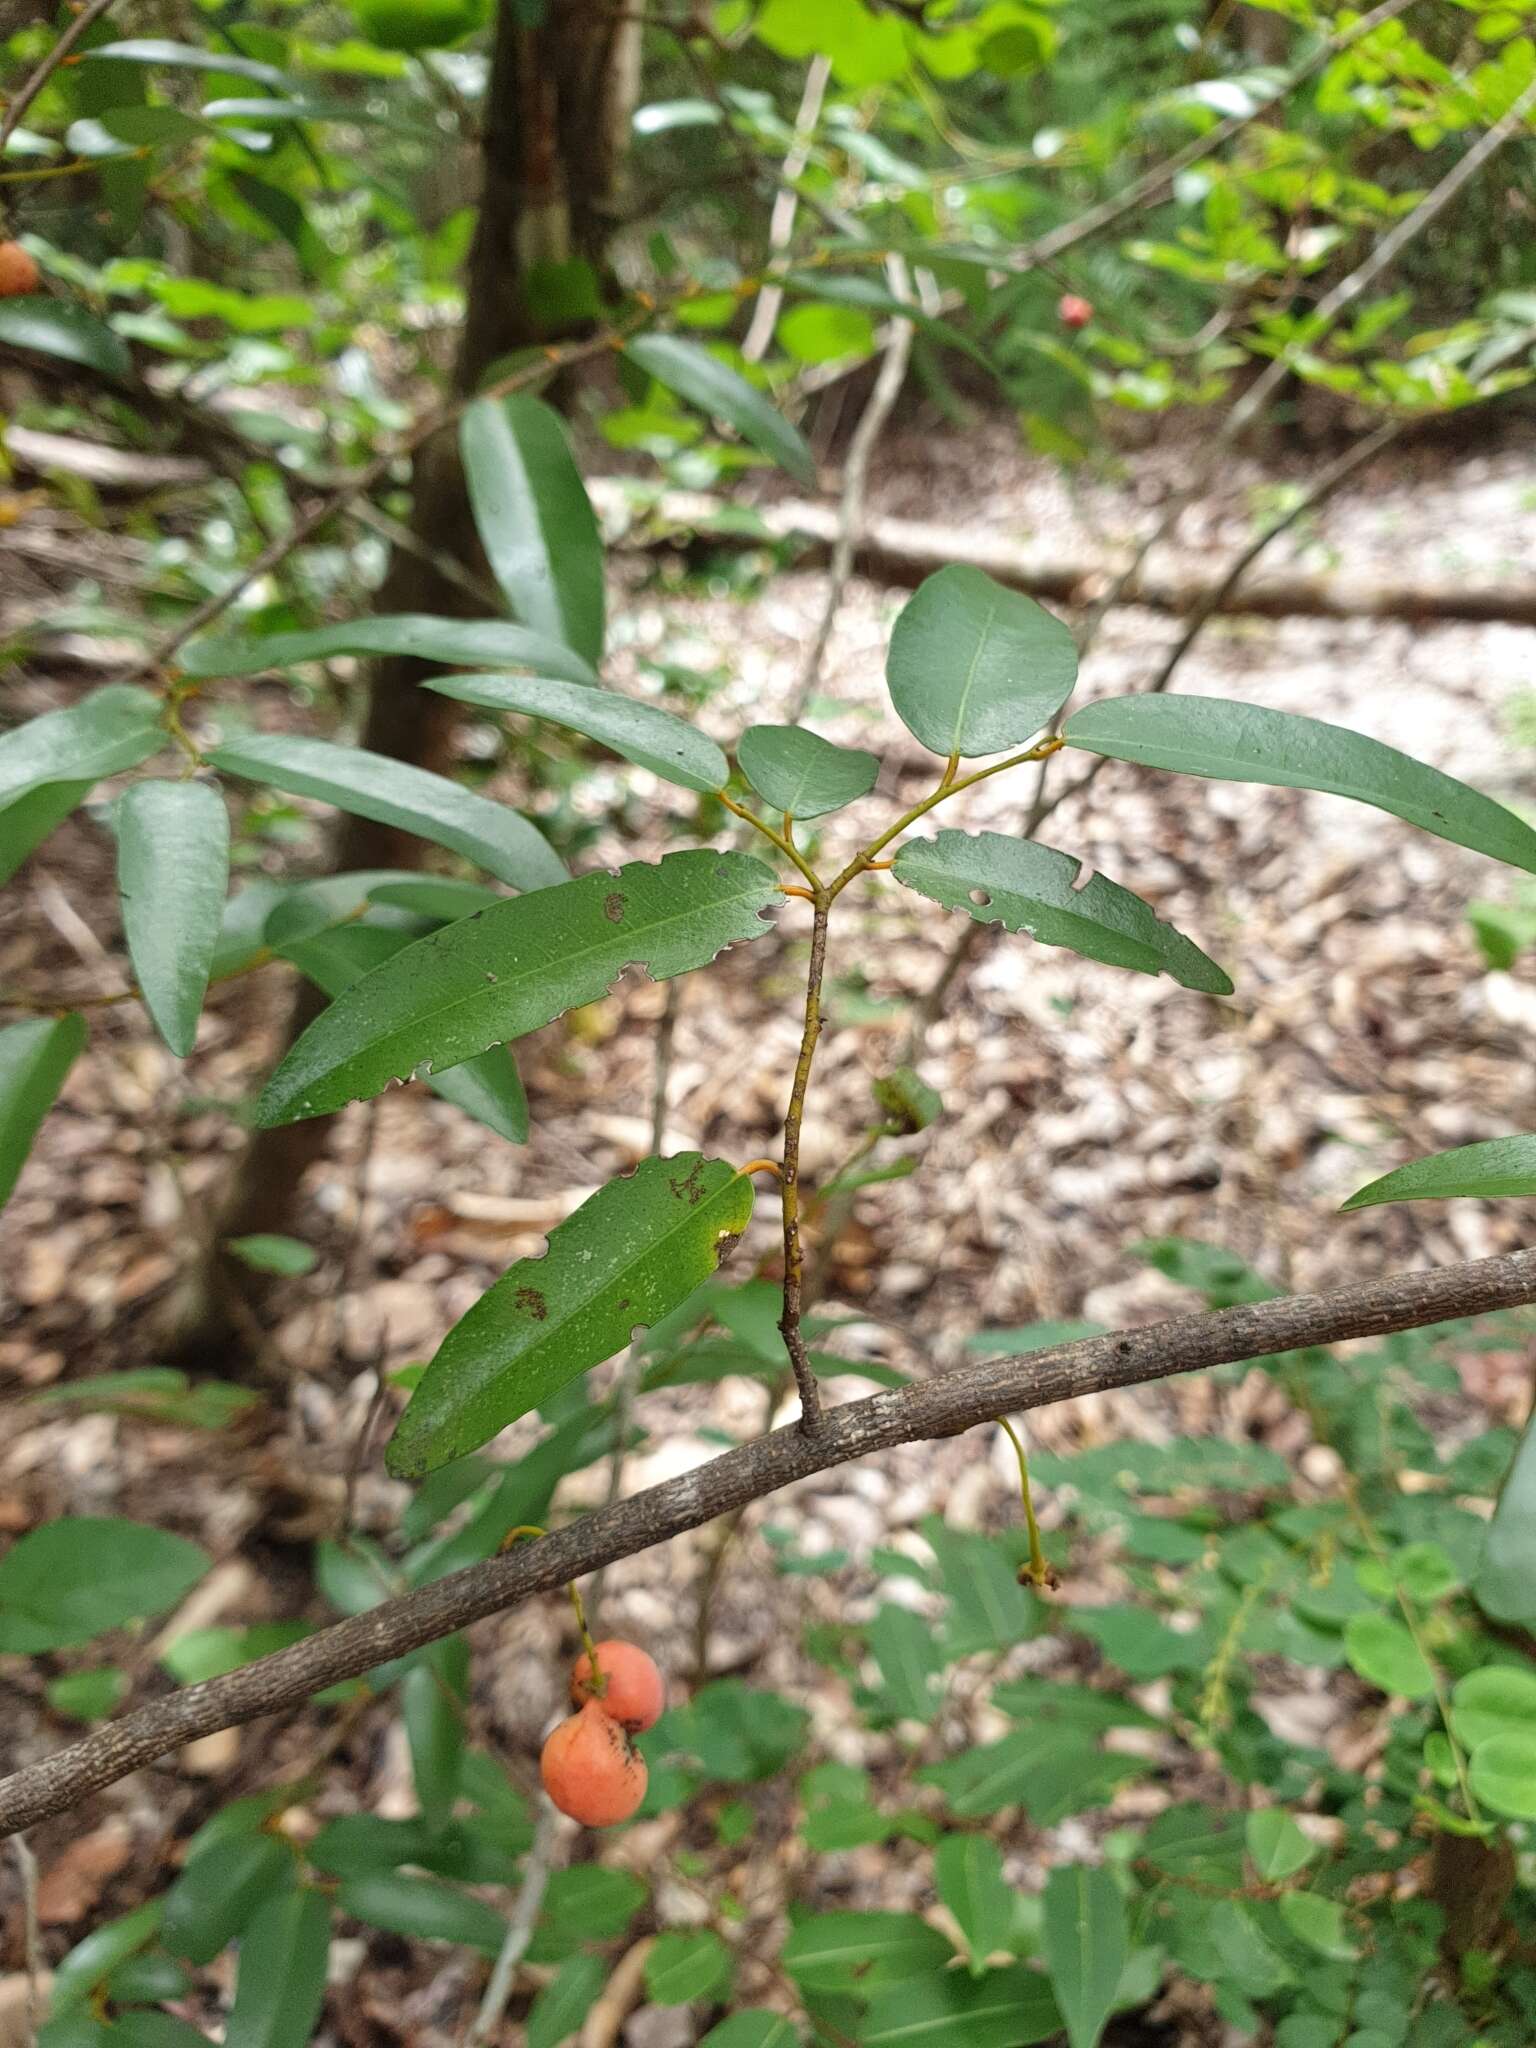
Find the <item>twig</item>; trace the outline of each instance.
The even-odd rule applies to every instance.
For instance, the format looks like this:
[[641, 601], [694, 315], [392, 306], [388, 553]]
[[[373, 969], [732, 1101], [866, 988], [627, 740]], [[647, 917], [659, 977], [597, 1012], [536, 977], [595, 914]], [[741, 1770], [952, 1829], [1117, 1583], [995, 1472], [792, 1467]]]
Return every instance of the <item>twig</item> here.
[[[831, 635], [850, 577], [863, 521], [869, 469], [872, 457], [905, 380], [915, 328], [909, 319], [891, 321], [880, 367], [867, 402], [850, 439], [839, 508], [839, 526], [831, 560], [821, 616], [786, 716], [790, 724], [798, 725], [817, 686]], [[887, 276], [893, 296], [905, 300], [911, 288], [906, 266], [898, 255], [887, 260]]]
[[832, 1409], [814, 1433], [790, 1425], [734, 1448], [705, 1464], [525, 1545], [384, 1602], [227, 1675], [173, 1692], [0, 1782], [0, 1838], [32, 1826], [199, 1736], [256, 1720], [533, 1597], [704, 1524], [806, 1477], [901, 1444], [945, 1438], [1050, 1403], [1282, 1352], [1423, 1327], [1536, 1302], [1536, 1250], [1348, 1285], [1327, 1294], [1291, 1296], [1096, 1337], [1022, 1357], [982, 1361]]
[[[792, 240], [799, 205], [798, 182], [806, 170], [831, 71], [830, 61], [817, 53], [808, 66], [791, 145], [784, 161], [770, 217], [768, 242], [770, 263], [783, 256]], [[743, 356], [750, 362], [759, 362], [772, 341], [784, 296], [783, 285], [776, 281], [768, 283], [758, 296], [742, 347]]]
[[541, 1797], [534, 1839], [525, 1862], [520, 1889], [508, 1925], [507, 1932], [479, 2008], [466, 2039], [466, 2048], [482, 2048], [495, 2037], [513, 1988], [517, 1968], [529, 1945], [538, 1919], [558, 1843], [558, 1817], [548, 1797]]
[[1329, 290], [1303, 321], [1307, 340], [1286, 343], [1234, 409], [1223, 430], [1222, 441], [1230, 445], [1258, 415], [1302, 352], [1313, 345], [1319, 333], [1374, 284], [1404, 248], [1428, 227], [1479, 170], [1523, 127], [1536, 103], [1536, 84], [1534, 80], [1416, 207], [1381, 238], [1358, 267]]
[[72, 21], [10, 101], [0, 124], [0, 156], [4, 152], [28, 109], [78, 42], [111, 7], [113, 0], [91, 0]]
[[1164, 194], [1183, 170], [1217, 151], [1266, 114], [1342, 52], [1415, 4], [1415, 0], [1385, 0], [1340, 32], [1322, 41], [1310, 56], [1284, 76], [1271, 94], [1240, 114], [1230, 116], [1143, 175], [1123, 191], [1040, 238], [1003, 267], [1017, 272], [1039, 267], [1077, 243], [1100, 232]]
[[[1416, 4], [1416, 0], [1384, 0], [1346, 28], [1321, 43], [1312, 55], [1285, 76], [1272, 95], [1238, 115], [1231, 116], [1156, 165], [1126, 189], [1049, 232], [1010, 257], [999, 255], [997, 269], [1009, 275], [1024, 274], [1051, 261], [1069, 248], [1106, 230], [1164, 193], [1183, 170], [1219, 150], [1353, 44]], [[849, 374], [850, 365], [836, 362], [810, 371], [798, 381], [797, 390], [807, 394], [826, 388]], [[889, 326], [881, 332], [882, 343], [889, 337]]]

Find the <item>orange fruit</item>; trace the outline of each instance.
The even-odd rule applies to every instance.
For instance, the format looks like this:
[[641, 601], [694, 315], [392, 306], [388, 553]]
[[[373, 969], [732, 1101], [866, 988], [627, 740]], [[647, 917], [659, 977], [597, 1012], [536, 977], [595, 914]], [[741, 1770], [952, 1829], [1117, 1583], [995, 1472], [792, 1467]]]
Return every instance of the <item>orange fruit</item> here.
[[0, 299], [31, 294], [38, 290], [40, 275], [36, 262], [27, 250], [14, 241], [2, 241], [0, 245]]
[[595, 1828], [615, 1825], [632, 1817], [644, 1798], [648, 1781], [647, 1769], [621, 1726], [593, 1699], [553, 1730], [542, 1750], [540, 1769], [545, 1790], [555, 1807], [584, 1825]]
[[661, 1671], [650, 1656], [632, 1644], [617, 1638], [595, 1644], [599, 1676], [604, 1682], [601, 1691], [593, 1684], [591, 1660], [584, 1651], [574, 1665], [570, 1689], [573, 1703], [580, 1706], [593, 1699], [630, 1734], [646, 1731], [657, 1722], [665, 1708], [665, 1684]]

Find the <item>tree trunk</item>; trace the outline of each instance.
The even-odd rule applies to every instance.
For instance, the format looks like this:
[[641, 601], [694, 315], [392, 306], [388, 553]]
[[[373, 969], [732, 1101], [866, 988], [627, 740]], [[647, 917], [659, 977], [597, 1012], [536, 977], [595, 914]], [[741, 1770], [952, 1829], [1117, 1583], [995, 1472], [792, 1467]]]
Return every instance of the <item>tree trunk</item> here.
[[[467, 265], [465, 316], [452, 372], [453, 391], [471, 395], [497, 359], [570, 330], [552, 325], [540, 312], [540, 271], [581, 259], [599, 270], [617, 196], [639, 68], [640, 25], [580, 0], [551, 0], [542, 27], [522, 27], [516, 0], [500, 0], [482, 133], [480, 207]], [[467, 500], [454, 430], [427, 442], [414, 459], [410, 529], [421, 550], [396, 547], [373, 607], [376, 612], [465, 616], [476, 609], [464, 590], [439, 572], [432, 557], [485, 568]], [[303, 1176], [328, 1147], [331, 1118], [320, 1118], [254, 1135], [236, 1171], [217, 1226], [219, 1238], [291, 1228]], [[387, 657], [373, 665], [360, 744], [366, 749], [441, 772], [450, 767], [457, 705], [419, 687], [433, 664]], [[232, 1267], [215, 1242], [172, 1310], [173, 1344], [184, 1355], [220, 1348], [226, 1372], [234, 1328], [220, 1297], [232, 1285], [249, 1294], [253, 1276]], [[369, 820], [346, 816], [334, 840], [336, 871], [418, 865], [422, 841]], [[288, 1042], [316, 1016], [324, 1000], [306, 983], [296, 990]]]

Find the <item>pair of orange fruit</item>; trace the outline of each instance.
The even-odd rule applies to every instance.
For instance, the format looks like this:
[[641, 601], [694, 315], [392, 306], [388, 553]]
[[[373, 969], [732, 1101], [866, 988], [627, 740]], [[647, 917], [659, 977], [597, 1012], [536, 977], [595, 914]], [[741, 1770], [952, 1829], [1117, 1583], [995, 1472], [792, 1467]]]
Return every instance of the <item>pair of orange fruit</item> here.
[[612, 1826], [632, 1817], [645, 1797], [648, 1780], [647, 1766], [633, 1746], [632, 1736], [652, 1727], [665, 1709], [665, 1684], [658, 1666], [644, 1651], [620, 1638], [595, 1644], [596, 1672], [592, 1656], [584, 1651], [573, 1668], [570, 1691], [576, 1711], [550, 1734], [541, 1754], [541, 1777], [549, 1798], [560, 1811], [590, 1827]]

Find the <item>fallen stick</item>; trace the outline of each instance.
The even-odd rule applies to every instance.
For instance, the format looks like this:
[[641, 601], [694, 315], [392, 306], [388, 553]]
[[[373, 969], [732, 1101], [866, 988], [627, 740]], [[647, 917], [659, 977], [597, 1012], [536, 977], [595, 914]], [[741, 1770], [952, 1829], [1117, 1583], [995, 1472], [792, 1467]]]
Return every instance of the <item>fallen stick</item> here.
[[[865, 517], [854, 545], [854, 569], [872, 582], [913, 589], [934, 571], [955, 563], [974, 565], [1013, 589], [1069, 606], [1088, 605], [1111, 583], [1123, 563], [1060, 555], [1046, 545], [892, 516]], [[1265, 617], [1394, 618], [1412, 621], [1502, 622], [1536, 627], [1536, 578], [1482, 586], [1467, 581], [1390, 583], [1347, 572], [1318, 576], [1282, 572], [1245, 579], [1221, 596], [1217, 609], [1225, 614]], [[605, 519], [628, 524], [619, 545], [657, 548], [696, 538], [716, 547], [746, 549], [797, 539], [806, 544], [796, 566], [824, 566], [829, 560], [841, 526], [838, 508], [793, 499], [759, 507], [753, 522], [744, 521], [739, 508], [709, 494], [671, 490], [641, 502], [621, 479], [591, 479], [588, 492]], [[1200, 612], [1220, 587], [1221, 577], [1176, 568], [1141, 571], [1119, 601], [1182, 616]]]

